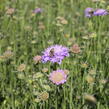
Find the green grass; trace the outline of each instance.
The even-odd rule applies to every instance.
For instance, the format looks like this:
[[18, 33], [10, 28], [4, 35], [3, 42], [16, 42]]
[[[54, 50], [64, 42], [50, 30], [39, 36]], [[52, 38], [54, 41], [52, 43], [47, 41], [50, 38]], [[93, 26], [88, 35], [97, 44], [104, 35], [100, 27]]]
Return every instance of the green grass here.
[[[84, 12], [85, 8], [89, 7], [98, 8], [102, 8], [106, 9], [109, 5], [108, 1], [105, 3], [94, 3], [90, 0], [0, 0], [0, 57], [7, 49], [11, 49], [14, 54], [11, 59], [0, 60], [0, 109], [109, 109], [109, 82], [104, 83], [100, 81], [105, 80], [109, 80], [109, 20], [109, 16], [95, 17], [89, 19], [84, 17]], [[70, 48], [75, 42], [81, 47], [81, 53], [77, 54], [71, 53], [69, 58], [64, 59], [61, 65], [55, 65], [56, 69], [65, 69], [69, 70], [67, 81], [65, 84], [57, 86], [48, 80], [48, 75], [53, 71], [54, 65], [49, 63], [45, 64], [41, 63], [35, 65], [32, 58], [37, 55], [42, 55], [42, 51], [51, 45], [56, 44], [60, 44], [66, 46]], [[45, 101], [38, 101], [38, 95], [44, 91], [49, 92], [49, 98]], [[94, 95], [97, 101], [96, 103], [88, 103], [84, 96], [86, 93], [90, 95]], [[68, 21], [68, 24], [57, 26], [57, 22], [56, 18], [60, 16], [63, 17]], [[32, 17], [32, 11], [37, 7], [43, 8], [43, 12]], [[14, 14], [10, 16], [6, 14], [6, 8], [15, 8]], [[19, 64], [25, 64], [26, 66], [25, 70], [21, 72], [17, 71]], [[90, 83], [85, 79], [89, 74], [94, 79], [94, 83]], [[39, 22], [42, 22], [46, 29], [39, 29]], [[41, 70], [44, 68], [48, 68], [48, 72], [45, 73]], [[64, 37], [67, 33], [70, 37]], [[95, 73], [90, 74], [92, 70]], [[36, 79], [33, 78], [36, 73]], [[92, 37], [94, 33], [96, 37]]]

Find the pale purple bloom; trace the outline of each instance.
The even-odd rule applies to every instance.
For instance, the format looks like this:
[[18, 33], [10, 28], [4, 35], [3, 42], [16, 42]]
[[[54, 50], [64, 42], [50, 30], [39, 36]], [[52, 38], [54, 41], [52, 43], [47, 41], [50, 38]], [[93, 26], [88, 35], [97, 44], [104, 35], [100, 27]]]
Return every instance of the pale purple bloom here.
[[92, 8], [86, 8], [85, 11], [85, 16], [91, 18], [89, 17], [95, 16], [99, 16], [108, 15], [109, 13], [109, 12], [104, 9], [96, 9], [96, 10]]
[[95, 16], [99, 16], [108, 15], [109, 13], [104, 9], [96, 9], [93, 14]]
[[34, 13], [38, 14], [36, 13], [41, 13], [43, 10], [41, 8], [37, 8], [32, 12]]
[[93, 8], [86, 8], [85, 11], [85, 16], [90, 18], [91, 16], [92, 18], [93, 12]]
[[45, 63], [49, 61], [53, 63], [56, 63], [61, 64], [61, 63], [64, 58], [69, 56], [69, 49], [68, 48], [61, 45], [53, 45], [51, 46], [44, 51], [43, 54], [42, 58], [42, 62]]
[[49, 78], [54, 84], [59, 85], [65, 83], [67, 79], [67, 73], [66, 75], [64, 70], [55, 70], [57, 71], [53, 71], [50, 75]]

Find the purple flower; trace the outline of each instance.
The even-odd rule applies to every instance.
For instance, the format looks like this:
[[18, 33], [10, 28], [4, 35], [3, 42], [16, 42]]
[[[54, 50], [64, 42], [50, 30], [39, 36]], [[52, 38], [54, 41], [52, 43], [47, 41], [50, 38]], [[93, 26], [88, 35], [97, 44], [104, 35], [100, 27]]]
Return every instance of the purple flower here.
[[85, 11], [85, 16], [91, 18], [89, 17], [95, 16], [99, 16], [108, 15], [109, 13], [109, 12], [104, 9], [98, 9], [94, 10], [93, 8], [86, 8]]
[[93, 14], [95, 16], [99, 16], [108, 15], [109, 13], [104, 9], [96, 9]]
[[68, 57], [69, 55], [69, 54], [68, 50], [69, 52], [68, 48], [61, 45], [54, 45], [52, 46], [51, 46], [44, 51], [43, 54], [42, 58], [42, 62], [45, 63], [49, 61], [53, 63], [56, 63], [61, 64], [61, 63], [64, 58], [64, 57]]
[[37, 8], [32, 12], [34, 13], [38, 14], [36, 13], [41, 13], [43, 10], [41, 8]]
[[90, 18], [91, 17], [92, 17], [94, 9], [92, 8], [86, 8], [85, 11], [85, 16]]

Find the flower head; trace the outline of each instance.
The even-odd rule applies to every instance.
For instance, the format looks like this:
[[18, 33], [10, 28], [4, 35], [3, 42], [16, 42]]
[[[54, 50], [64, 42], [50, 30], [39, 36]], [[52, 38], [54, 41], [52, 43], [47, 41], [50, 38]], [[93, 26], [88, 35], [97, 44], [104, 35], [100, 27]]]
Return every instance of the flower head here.
[[42, 12], [42, 9], [40, 8], [35, 8], [37, 9], [33, 10], [33, 13], [37, 13], [35, 14], [40, 13]]
[[95, 80], [91, 75], [87, 75], [86, 77], [86, 81], [91, 84], [92, 82], [93, 84]]
[[61, 26], [61, 24], [64, 25], [68, 24], [68, 21], [63, 17], [59, 16], [55, 19], [57, 19], [57, 26]]
[[45, 91], [43, 92], [41, 92], [39, 96], [39, 100], [40, 99], [44, 101], [48, 99], [49, 97], [49, 93]]
[[48, 72], [48, 68], [43, 68], [42, 71], [43, 72], [45, 73]]
[[96, 10], [92, 8], [86, 8], [85, 11], [85, 16], [91, 18], [89, 17], [95, 16], [99, 16], [108, 15], [109, 13], [107, 10], [103, 9], [96, 9]]
[[71, 48], [71, 52], [76, 53], [76, 54], [81, 52], [80, 48], [78, 44], [74, 44]]
[[42, 58], [42, 62], [45, 63], [48, 61], [53, 62], [51, 63], [56, 63], [61, 64], [61, 63], [64, 58], [64, 57], [68, 57], [69, 55], [68, 50], [69, 52], [68, 48], [61, 45], [54, 45], [52, 46], [51, 46], [44, 51], [43, 54]]
[[8, 10], [7, 8], [6, 14], [11, 15], [15, 12], [15, 9], [13, 8], [9, 8]]
[[55, 71], [54, 71], [50, 74], [49, 78], [54, 84], [59, 85], [65, 83], [67, 78], [67, 74], [63, 71], [65, 70], [57, 70]]
[[8, 50], [4, 52], [3, 55], [5, 58], [5, 59], [9, 59], [13, 57], [14, 53], [10, 50]]
[[94, 10], [93, 8], [86, 8], [85, 11], [85, 16], [90, 18], [91, 17], [92, 17]]
[[45, 24], [44, 26], [43, 22], [39, 22], [39, 26], [37, 27], [41, 30], [44, 30], [45, 28]]
[[36, 64], [41, 61], [41, 56], [37, 55], [38, 56], [33, 57], [33, 60], [35, 64]]
[[108, 11], [107, 11], [104, 9], [96, 9], [93, 14], [95, 16], [99, 16], [108, 15], [109, 14]]
[[20, 73], [21, 72], [25, 70], [26, 66], [25, 64], [20, 64], [17, 69]]

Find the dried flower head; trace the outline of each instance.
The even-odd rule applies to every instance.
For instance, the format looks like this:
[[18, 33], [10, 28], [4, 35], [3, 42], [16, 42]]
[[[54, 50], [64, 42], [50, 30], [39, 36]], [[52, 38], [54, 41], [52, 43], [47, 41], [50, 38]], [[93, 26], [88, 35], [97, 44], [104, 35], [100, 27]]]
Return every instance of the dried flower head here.
[[71, 48], [70, 51], [74, 53], [76, 53], [76, 54], [81, 52], [80, 48], [78, 44], [74, 44]]
[[88, 64], [86, 63], [82, 63], [81, 66], [83, 68], [88, 68]]
[[48, 72], [48, 68], [43, 68], [42, 71], [43, 72], [45, 73]]
[[5, 58], [5, 59], [9, 59], [13, 57], [14, 53], [10, 50], [8, 50], [4, 52], [3, 55]]
[[41, 92], [39, 96], [39, 99], [43, 101], [47, 100], [49, 97], [49, 93], [45, 91], [43, 92]]
[[96, 74], [96, 70], [92, 69], [90, 71], [89, 69], [89, 74], [93, 75]]
[[109, 82], [109, 80], [105, 79], [101, 80], [100, 79], [100, 83], [105, 84]]
[[62, 19], [61, 22], [61, 24], [65, 24], [63, 25], [68, 24], [68, 21], [66, 19]]
[[89, 102], [96, 103], [97, 101], [95, 97], [93, 95], [85, 94], [84, 96], [85, 100]]
[[68, 22], [64, 17], [59, 17], [61, 16], [57, 17], [57, 24], [61, 24], [65, 25], [69, 23]]
[[8, 10], [7, 8], [6, 14], [11, 15], [15, 12], [15, 9], [13, 8], [9, 8]]
[[39, 26], [38, 27], [39, 29], [44, 30], [45, 29], [45, 25], [41, 22], [39, 22]]
[[92, 82], [93, 84], [95, 80], [92, 76], [88, 75], [87, 77], [86, 75], [86, 81], [91, 84]]
[[26, 67], [26, 65], [24, 64], [22, 64], [18, 66], [17, 70], [20, 72], [24, 71]]
[[53, 71], [50, 75], [49, 78], [54, 84], [59, 85], [65, 83], [67, 78], [67, 75], [64, 70], [55, 70], [57, 71]]
[[41, 61], [42, 57], [38, 55], [34, 57], [33, 56], [33, 60], [35, 64], [36, 64]]
[[52, 46], [51, 46], [44, 51], [43, 54], [42, 58], [42, 62], [45, 63], [49, 61], [53, 63], [56, 63], [61, 64], [61, 63], [64, 58], [69, 56], [69, 52], [68, 48], [61, 45], [54, 45]]

